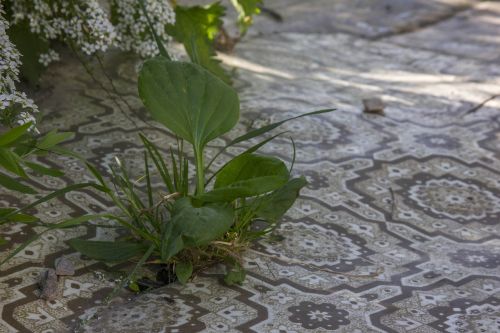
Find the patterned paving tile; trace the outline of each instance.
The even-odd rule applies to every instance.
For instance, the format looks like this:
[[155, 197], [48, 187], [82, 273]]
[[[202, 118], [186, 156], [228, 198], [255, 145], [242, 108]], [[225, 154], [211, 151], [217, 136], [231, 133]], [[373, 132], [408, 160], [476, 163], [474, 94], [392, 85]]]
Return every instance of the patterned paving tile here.
[[[213, 267], [185, 286], [174, 284], [141, 296], [124, 295], [107, 308], [101, 302], [115, 284], [113, 271], [123, 269], [86, 260], [70, 250], [64, 242], [72, 238], [112, 239], [118, 236], [108, 228], [94, 227], [50, 232], [16, 256], [0, 273], [0, 332], [62, 332], [80, 328], [89, 332], [330, 332], [499, 332], [500, 266], [500, 172], [498, 103], [495, 99], [476, 112], [466, 111], [495, 93], [499, 83], [500, 65], [404, 47], [381, 41], [369, 41], [341, 34], [323, 35], [287, 33], [251, 38], [239, 45], [235, 55], [223, 59], [238, 68], [235, 82], [242, 99], [242, 122], [234, 133], [214, 142], [208, 154], [213, 156], [215, 148], [246, 129], [315, 109], [336, 106], [336, 112], [284, 125], [297, 143], [296, 174], [304, 174], [310, 183], [277, 230], [284, 240], [261, 239], [244, 255], [249, 277], [242, 286], [228, 287], [222, 284], [223, 267]], [[67, 57], [61, 65], [53, 68], [44, 79], [45, 92], [38, 100], [47, 117], [43, 126], [75, 131], [75, 137], [68, 145], [106, 172], [115, 155], [125, 158], [132, 173], [140, 173], [142, 149], [136, 132], [138, 128], [164, 148], [174, 140], [165, 130], [153, 127], [136, 94], [134, 59], [113, 56], [106, 61], [121, 94], [133, 109], [132, 122], [85, 73], [74, 61]], [[79, 191], [39, 208], [37, 214], [48, 222], [109, 209], [110, 203], [92, 191]], [[60, 298], [48, 303], [38, 299], [36, 283], [39, 273], [65, 253], [77, 266], [76, 276], [60, 279]], [[35, 184], [42, 192], [88, 178], [79, 161], [65, 156], [39, 162], [63, 166], [67, 173], [62, 179], [38, 178]], [[361, 97], [382, 96], [387, 104], [384, 117], [361, 113]], [[1, 235], [18, 244], [38, 230], [13, 224], [0, 230]], [[262, 151], [276, 154], [290, 162], [292, 146], [285, 136]], [[0, 194], [0, 204], [26, 202], [30, 199], [7, 191]], [[225, 154], [226, 159], [245, 148], [239, 145]], [[11, 250], [11, 245], [1, 246], [0, 258]]]

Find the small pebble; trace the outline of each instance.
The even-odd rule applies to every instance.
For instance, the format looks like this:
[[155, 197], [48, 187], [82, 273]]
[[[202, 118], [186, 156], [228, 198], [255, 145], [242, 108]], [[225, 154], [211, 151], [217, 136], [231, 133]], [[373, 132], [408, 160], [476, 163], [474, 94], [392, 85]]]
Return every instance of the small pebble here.
[[57, 275], [54, 269], [48, 269], [42, 273], [41, 278], [39, 284], [41, 289], [40, 298], [47, 300], [52, 300], [56, 298], [58, 291]]
[[55, 260], [55, 271], [56, 275], [61, 276], [71, 276], [75, 274], [75, 269], [73, 263], [65, 257], [61, 257], [61, 258]]
[[385, 106], [383, 102], [380, 98], [368, 98], [362, 100], [364, 107], [364, 112], [371, 113], [382, 113], [384, 112], [384, 108]]

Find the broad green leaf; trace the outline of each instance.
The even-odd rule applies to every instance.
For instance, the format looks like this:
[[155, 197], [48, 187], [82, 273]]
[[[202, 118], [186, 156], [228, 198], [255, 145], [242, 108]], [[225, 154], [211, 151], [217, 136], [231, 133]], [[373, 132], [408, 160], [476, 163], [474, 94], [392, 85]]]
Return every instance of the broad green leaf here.
[[56, 145], [73, 137], [73, 133], [67, 132], [61, 132], [59, 133], [55, 130], [53, 130], [43, 136], [40, 140], [37, 145], [37, 148], [44, 150], [50, 149]]
[[120, 241], [95, 241], [79, 239], [70, 239], [68, 242], [71, 247], [82, 254], [95, 260], [111, 262], [123, 262], [142, 254], [148, 249], [144, 244]]
[[181, 235], [183, 242], [185, 246], [203, 246], [208, 244], [212, 241], [221, 236], [230, 228], [233, 223], [234, 216], [234, 212], [231, 206], [227, 205], [219, 205], [213, 204], [200, 207], [194, 207], [189, 198], [185, 197], [180, 199], [175, 202], [172, 213], [173, 235]]
[[32, 125], [32, 124], [33, 123], [29, 122], [27, 123], [22, 125], [11, 129], [5, 133], [1, 135], [0, 136], [0, 146], [6, 146], [14, 142], [18, 139], [24, 136]]
[[26, 185], [20, 183], [19, 181], [0, 173], [0, 186], [4, 187], [11, 190], [20, 192], [28, 194], [35, 194], [37, 193], [33, 188]]
[[288, 171], [284, 163], [280, 160], [276, 158], [254, 154], [243, 154], [232, 160], [223, 168], [217, 177], [214, 185], [214, 189], [231, 186], [235, 186], [238, 182], [243, 181], [251, 180], [262, 177], [276, 176], [286, 178], [288, 177]]
[[141, 69], [139, 77], [139, 94], [143, 102], [156, 120], [160, 122], [177, 135], [194, 145], [195, 151], [201, 152], [206, 144], [210, 141], [227, 132], [234, 127], [239, 117], [239, 99], [235, 90], [200, 66], [192, 63], [170, 61], [162, 57], [158, 57], [146, 61]]
[[227, 285], [231, 286], [237, 284], [242, 284], [246, 277], [246, 273], [244, 269], [244, 268], [239, 265], [237, 265], [233, 267], [225, 274], [224, 281]]
[[176, 231], [174, 235], [173, 230], [174, 225], [172, 220], [165, 225], [165, 229], [163, 230], [162, 235], [160, 247], [160, 255], [161, 259], [165, 261], [167, 260], [182, 250], [184, 246], [181, 235], [180, 236], [180, 231]]
[[22, 55], [22, 63], [20, 68], [21, 76], [28, 81], [32, 85], [37, 85], [40, 76], [45, 69], [45, 66], [39, 62], [40, 55], [49, 51], [49, 45], [48, 41], [40, 37], [40, 35], [32, 33], [30, 29], [29, 23], [26, 19], [11, 26], [8, 31], [9, 36], [11, 40], [16, 46], [19, 51]]
[[216, 2], [206, 6], [195, 6], [187, 7], [179, 5], [175, 7], [176, 20], [174, 25], [167, 26], [167, 32], [179, 42], [183, 44], [192, 62], [196, 63], [203, 67], [227, 83], [232, 81], [220, 64], [219, 60], [215, 58], [216, 54], [213, 47], [214, 39], [223, 23], [221, 17], [224, 16], [225, 9], [220, 3]]
[[197, 199], [208, 202], [231, 201], [237, 198], [246, 197], [251, 197], [273, 191], [281, 187], [288, 181], [289, 175], [288, 170], [283, 162], [277, 158], [264, 156], [253, 154], [244, 154], [238, 156], [225, 165], [217, 175], [213, 190], [197, 197]]
[[257, 216], [265, 219], [271, 222], [277, 221], [279, 219], [290, 209], [299, 195], [300, 190], [307, 185], [307, 181], [302, 177], [291, 180], [282, 187], [275, 191], [256, 200], [255, 204], [257, 205], [256, 214]]
[[19, 176], [24, 178], [28, 178], [21, 164], [21, 160], [19, 156], [8, 149], [0, 147], [0, 166], [9, 171]]
[[242, 36], [246, 34], [248, 27], [252, 25], [253, 20], [252, 16], [261, 12], [259, 6], [262, 2], [262, 0], [231, 0], [231, 2], [238, 13], [238, 23], [240, 30], [240, 35]]
[[[245, 154], [250, 154], [257, 151], [258, 150], [263, 146], [277, 137], [287, 132], [281, 132], [260, 142], [257, 144], [249, 148], [237, 156], [239, 156]], [[231, 162], [231, 160], [227, 162], [220, 168], [220, 169], [213, 173], [207, 181], [206, 184], [210, 183], [211, 180], [216, 177], [219, 172], [224, 169], [227, 164]]]
[[186, 284], [193, 272], [193, 266], [191, 262], [187, 261], [185, 262], [180, 262], [176, 264], [175, 269], [175, 273], [177, 277], [177, 278], [181, 284]]
[[24, 164], [30, 168], [34, 171], [40, 174], [46, 175], [54, 177], [59, 177], [64, 176], [64, 172], [54, 168], [49, 168], [37, 163], [25, 161]]

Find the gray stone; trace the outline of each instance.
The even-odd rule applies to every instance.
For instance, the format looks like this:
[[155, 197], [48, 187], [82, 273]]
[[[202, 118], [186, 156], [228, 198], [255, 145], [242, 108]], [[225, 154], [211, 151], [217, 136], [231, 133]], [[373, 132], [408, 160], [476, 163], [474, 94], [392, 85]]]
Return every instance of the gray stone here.
[[362, 100], [364, 107], [364, 112], [371, 113], [383, 113], [385, 107], [383, 101], [379, 98], [367, 98]]
[[[281, 16], [282, 20], [277, 20], [264, 12], [254, 17], [254, 24], [247, 33], [251, 36], [281, 32], [312, 33], [326, 33], [343, 32], [367, 38], [375, 38], [414, 30], [450, 17], [478, 2], [478, 0], [443, 0], [437, 1], [419, 0], [280, 0], [264, 1], [264, 7]], [[237, 14], [231, 5], [229, 0], [223, 0], [222, 3], [227, 6], [227, 12], [224, 19], [226, 27], [232, 36], [238, 35], [238, 30], [236, 22]], [[185, 0], [182, 5], [205, 5], [214, 1], [208, 0]]]
[[39, 284], [41, 292], [39, 297], [46, 300], [52, 300], [56, 298], [58, 293], [58, 286], [57, 277], [56, 273], [54, 269], [48, 269], [42, 273]]
[[74, 275], [75, 271], [75, 269], [73, 263], [65, 257], [64, 256], [55, 260], [55, 271], [58, 276], [70, 276]]
[[500, 2], [484, 2], [477, 5], [472, 9], [466, 11], [450, 19], [424, 29], [400, 36], [395, 36], [388, 39], [390, 41], [402, 45], [425, 49], [482, 60], [491, 61], [500, 61]]
[[461, 10], [465, 9], [478, 1], [470, 0], [446, 0], [442, 1], [412, 0], [319, 0], [306, 1], [300, 0], [274, 0], [265, 2], [265, 6], [279, 13], [283, 18], [283, 22], [278, 22], [267, 15], [261, 15], [255, 18], [255, 24], [252, 31], [268, 34], [278, 32], [321, 33], [344, 32], [368, 38], [374, 38], [413, 30], [426, 25], [432, 24], [449, 17]]

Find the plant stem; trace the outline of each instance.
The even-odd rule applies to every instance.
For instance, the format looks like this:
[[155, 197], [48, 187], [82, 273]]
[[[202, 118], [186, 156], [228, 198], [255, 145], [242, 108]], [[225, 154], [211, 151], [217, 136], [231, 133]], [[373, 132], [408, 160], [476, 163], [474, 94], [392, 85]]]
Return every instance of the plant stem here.
[[205, 173], [203, 155], [203, 150], [201, 149], [196, 149], [195, 147], [196, 170], [197, 178], [197, 183], [196, 194], [200, 194], [204, 193], [205, 181]]

